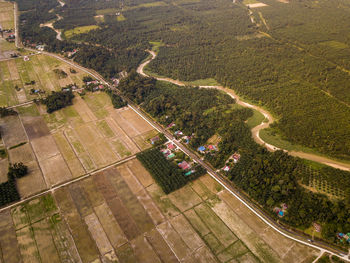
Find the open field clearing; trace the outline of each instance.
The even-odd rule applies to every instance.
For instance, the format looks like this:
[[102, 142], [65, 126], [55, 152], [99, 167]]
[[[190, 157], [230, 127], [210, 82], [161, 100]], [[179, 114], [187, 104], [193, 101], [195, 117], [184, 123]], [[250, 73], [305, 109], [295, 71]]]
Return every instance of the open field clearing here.
[[79, 34], [86, 33], [92, 30], [97, 29], [100, 27], [96, 25], [90, 25], [88, 26], [84, 26], [76, 27], [72, 29], [65, 31], [64, 30], [64, 34], [65, 38], [70, 38], [74, 36], [75, 35]]
[[299, 262], [310, 262], [316, 253], [277, 234], [258, 219], [225, 190], [222, 190], [212, 178], [206, 175], [169, 195], [165, 195], [138, 161], [135, 159], [118, 166], [110, 168], [78, 182], [55, 191], [52, 195], [47, 195], [0, 213], [0, 229], [1, 233], [0, 242], [4, 259], [16, 256], [11, 262], [19, 262], [21, 257], [24, 262], [52, 262], [94, 262], [99, 259], [105, 262], [168, 262]]
[[[29, 56], [29, 61], [24, 61], [23, 58], [18, 58], [5, 61], [0, 61], [0, 86], [2, 87], [0, 90], [0, 106], [10, 106], [40, 97], [40, 94], [32, 94], [31, 89], [45, 91], [46, 93], [59, 90], [66, 85], [75, 83], [80, 86], [83, 85], [82, 78], [85, 74], [76, 68], [74, 68], [77, 73], [71, 73], [70, 70], [73, 67], [54, 58], [42, 54], [38, 55]], [[68, 75], [61, 79], [53, 70], [58, 69], [63, 71]], [[1, 48], [1, 40], [0, 42], [0, 50]], [[34, 80], [33, 84], [30, 83]]]

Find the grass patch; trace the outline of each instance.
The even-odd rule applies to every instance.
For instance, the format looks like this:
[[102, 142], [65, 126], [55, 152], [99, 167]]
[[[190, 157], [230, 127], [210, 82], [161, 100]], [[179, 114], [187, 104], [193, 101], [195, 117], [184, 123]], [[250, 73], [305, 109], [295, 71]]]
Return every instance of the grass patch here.
[[121, 14], [116, 17], [117, 21], [122, 21], [126, 20], [126, 19], [123, 14]]
[[201, 79], [193, 81], [185, 82], [184, 83], [188, 85], [199, 86], [220, 86], [220, 85], [215, 79], [211, 78], [206, 78], [208, 79]]
[[147, 8], [163, 6], [167, 6], [167, 4], [165, 2], [161, 1], [155, 1], [157, 2], [145, 3], [134, 6], [129, 6], [123, 9], [127, 10], [130, 10], [140, 8]]
[[35, 104], [32, 104], [28, 106], [17, 107], [18, 112], [20, 115], [29, 116], [40, 116], [40, 114]]
[[72, 29], [65, 31], [64, 30], [64, 35], [66, 38], [70, 38], [74, 36], [75, 35], [89, 32], [89, 31], [100, 28], [99, 26], [95, 25], [88, 25], [90, 26], [86, 26], [76, 27]]
[[244, 0], [243, 3], [244, 5], [251, 4], [260, 3], [258, 1], [254, 0]]
[[265, 117], [263, 114], [256, 110], [253, 110], [253, 116], [248, 119], [247, 121], [247, 125], [248, 125], [250, 129], [255, 127], [262, 123], [264, 121]]
[[99, 15], [111, 14], [116, 13], [120, 10], [117, 8], [107, 8], [109, 9], [104, 9], [96, 10], [96, 14]]
[[111, 128], [109, 127], [108, 123], [104, 120], [101, 121], [96, 123], [98, 124], [96, 125], [98, 128], [102, 133], [105, 137], [109, 138], [114, 136], [115, 135]]
[[319, 43], [320, 45], [330, 47], [336, 49], [346, 49], [350, 47], [347, 44], [340, 42], [332, 40], [331, 41], [327, 41]]
[[120, 155], [121, 158], [123, 158], [131, 155], [131, 152], [118, 140], [111, 142], [114, 147], [119, 155]]
[[10, 147], [9, 149], [14, 149], [26, 144], [28, 142], [22, 142], [18, 144]]
[[0, 149], [0, 158], [2, 158], [2, 159], [7, 157], [7, 153], [6, 149]]
[[271, 144], [279, 148], [285, 149], [289, 151], [302, 151], [307, 153], [311, 153], [320, 155], [320, 154], [313, 150], [309, 148], [300, 145], [296, 145], [283, 139], [280, 135], [270, 128], [265, 129], [261, 130], [259, 134], [262, 140], [263, 140], [267, 143]]

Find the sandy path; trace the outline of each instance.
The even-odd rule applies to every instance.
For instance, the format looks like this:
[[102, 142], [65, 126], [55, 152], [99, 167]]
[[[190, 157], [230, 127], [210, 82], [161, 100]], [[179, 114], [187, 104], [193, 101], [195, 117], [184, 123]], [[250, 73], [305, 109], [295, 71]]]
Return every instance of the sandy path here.
[[[263, 122], [251, 130], [253, 139], [257, 143], [265, 147], [270, 151], [282, 150], [293, 156], [301, 158], [306, 159], [320, 163], [339, 169], [343, 170], [350, 171], [350, 164], [345, 163], [317, 155], [303, 152], [295, 151], [289, 151], [282, 149], [270, 144], [263, 141], [259, 134], [260, 130], [267, 128], [275, 121], [271, 114], [267, 111], [255, 105], [250, 104], [243, 101], [240, 98], [232, 89], [225, 88], [221, 86], [200, 86], [200, 88], [212, 88], [221, 90], [225, 92], [229, 95], [236, 100], [236, 103], [245, 107], [251, 108], [256, 110], [263, 114], [268, 121], [267, 122]], [[153, 51], [147, 50], [151, 55], [152, 57], [147, 60], [140, 65], [137, 69], [137, 73], [143, 76], [149, 76], [148, 74], [144, 73], [144, 69], [150, 62], [156, 58], [157, 54]], [[174, 80], [169, 78], [164, 78], [156, 77], [154, 78], [161, 81], [165, 81], [181, 86], [185, 86], [185, 84], [178, 80]]]

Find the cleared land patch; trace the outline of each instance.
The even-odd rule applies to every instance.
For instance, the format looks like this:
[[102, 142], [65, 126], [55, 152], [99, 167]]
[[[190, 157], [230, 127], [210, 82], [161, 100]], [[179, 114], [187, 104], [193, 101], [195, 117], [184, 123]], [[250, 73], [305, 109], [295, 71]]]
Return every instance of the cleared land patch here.
[[72, 29], [64, 31], [64, 35], [66, 38], [70, 38], [74, 36], [75, 35], [79, 34], [86, 33], [92, 30], [97, 29], [100, 27], [96, 25], [88, 25], [90, 26], [86, 26], [76, 27]]

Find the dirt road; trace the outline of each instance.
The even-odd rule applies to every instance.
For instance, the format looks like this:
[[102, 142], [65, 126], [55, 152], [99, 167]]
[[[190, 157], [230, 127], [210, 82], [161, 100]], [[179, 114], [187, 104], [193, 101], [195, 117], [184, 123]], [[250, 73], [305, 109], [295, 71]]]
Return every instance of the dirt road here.
[[[243, 101], [240, 98], [233, 90], [220, 86], [200, 86], [200, 88], [213, 88], [221, 90], [225, 92], [229, 95], [236, 100], [237, 104], [241, 105], [245, 107], [251, 108], [256, 110], [263, 114], [267, 120], [255, 127], [251, 130], [254, 141], [261, 145], [265, 147], [270, 151], [282, 150], [293, 156], [313, 161], [320, 163], [339, 169], [343, 170], [350, 171], [350, 164], [345, 163], [314, 154], [296, 151], [289, 151], [282, 149], [270, 144], [263, 141], [259, 134], [262, 129], [269, 128], [270, 124], [274, 122], [274, 119], [271, 114], [267, 111], [255, 105], [250, 104]], [[151, 55], [151, 57], [140, 65], [137, 69], [137, 72], [143, 76], [150, 76], [144, 72], [144, 68], [153, 60], [156, 58], [157, 54], [153, 51], [147, 50]], [[155, 77], [156, 79], [161, 81], [165, 81], [181, 86], [185, 86], [185, 84], [178, 80], [174, 80], [169, 78]]]

